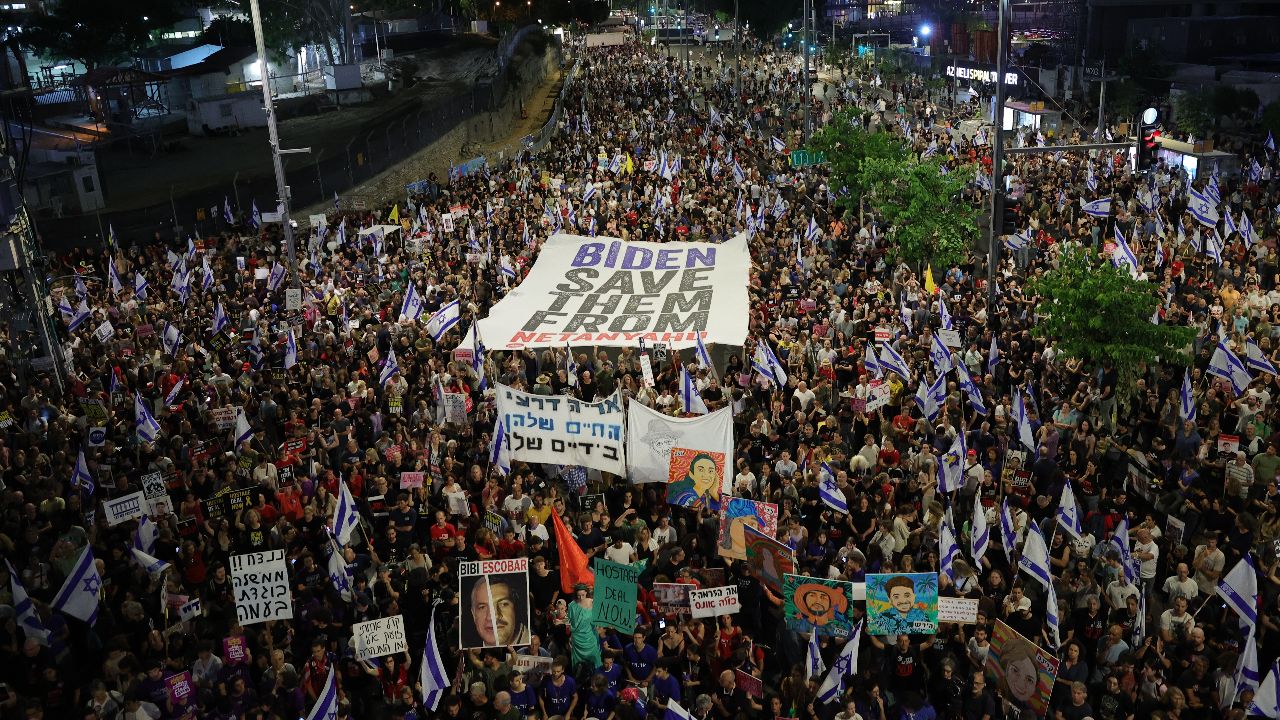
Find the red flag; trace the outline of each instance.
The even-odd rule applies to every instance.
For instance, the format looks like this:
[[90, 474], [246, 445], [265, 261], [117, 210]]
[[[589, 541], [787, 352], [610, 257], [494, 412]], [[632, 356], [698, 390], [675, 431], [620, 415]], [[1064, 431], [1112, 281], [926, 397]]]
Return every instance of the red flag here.
[[581, 583], [590, 587], [594, 587], [594, 576], [589, 567], [584, 553], [577, 543], [559, 515], [553, 511], [551, 515], [560, 562], [561, 586], [562, 591], [573, 598], [575, 585]]

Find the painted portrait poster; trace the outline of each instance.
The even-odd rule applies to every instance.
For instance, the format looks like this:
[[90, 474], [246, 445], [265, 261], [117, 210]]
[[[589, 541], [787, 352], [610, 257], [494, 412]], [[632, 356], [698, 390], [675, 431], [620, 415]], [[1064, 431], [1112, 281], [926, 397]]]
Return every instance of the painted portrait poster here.
[[778, 523], [778, 505], [734, 497], [726, 497], [720, 508], [720, 521], [717, 553], [725, 558], [737, 560], [747, 560], [745, 530], [748, 526], [769, 536], [776, 536]]
[[839, 637], [849, 637], [855, 624], [853, 613], [853, 583], [849, 582], [790, 574], [786, 574], [783, 582], [784, 612], [787, 628], [801, 633], [816, 632], [820, 635]]
[[1034, 644], [1002, 621], [997, 620], [991, 638], [986, 667], [987, 676], [992, 677], [1001, 695], [1018, 708], [1041, 718], [1045, 716], [1057, 673], [1059, 662], [1058, 658]]
[[721, 452], [674, 447], [671, 449], [666, 496], [667, 504], [694, 509], [709, 508], [714, 511], [719, 511], [722, 495], [726, 495], [725, 454]]
[[795, 560], [794, 551], [788, 546], [756, 530], [747, 525], [744, 529], [744, 537], [746, 544], [746, 561], [758, 579], [767, 585], [776, 593], [781, 592], [784, 576], [795, 571]]
[[866, 575], [867, 628], [870, 635], [922, 634], [936, 634], [938, 627], [938, 573], [883, 573]]

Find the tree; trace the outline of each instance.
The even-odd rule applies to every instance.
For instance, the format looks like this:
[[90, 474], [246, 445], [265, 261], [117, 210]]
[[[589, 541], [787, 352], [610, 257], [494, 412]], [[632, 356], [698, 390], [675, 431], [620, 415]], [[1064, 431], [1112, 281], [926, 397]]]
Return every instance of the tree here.
[[131, 0], [123, 5], [95, 0], [60, 0], [49, 14], [33, 16], [22, 34], [22, 42], [42, 56], [50, 58], [67, 58], [77, 61], [88, 70], [128, 59], [147, 44], [153, 31], [169, 26], [181, 18], [175, 0]]
[[1213, 93], [1206, 90], [1201, 89], [1182, 93], [1174, 98], [1175, 121], [1179, 129], [1201, 138], [1206, 137], [1216, 124]]
[[1057, 265], [1029, 282], [1030, 291], [1040, 297], [1033, 334], [1052, 342], [1061, 355], [1094, 364], [1111, 361], [1119, 373], [1118, 393], [1130, 392], [1144, 364], [1160, 360], [1167, 362], [1187, 359], [1186, 349], [1196, 335], [1193, 328], [1151, 323], [1150, 319], [1163, 300], [1159, 285], [1131, 278], [1129, 272], [1095, 256], [1078, 244], [1064, 245]]
[[875, 210], [891, 224], [890, 237], [900, 257], [918, 268], [928, 263], [944, 266], [963, 261], [978, 234], [975, 209], [961, 198], [968, 179], [960, 170], [944, 174], [941, 162], [936, 159], [903, 162], [886, 158], [871, 158], [863, 163], [863, 181], [871, 188], [870, 201]]
[[886, 132], [870, 133], [863, 128], [861, 116], [858, 111], [851, 110], [839, 113], [832, 121], [812, 136], [809, 144], [811, 148], [826, 153], [832, 186], [842, 190], [838, 203], [848, 214], [857, 214], [860, 199], [871, 189], [863, 175], [864, 164], [870, 159], [882, 159], [896, 164], [906, 161], [908, 153], [900, 138]]

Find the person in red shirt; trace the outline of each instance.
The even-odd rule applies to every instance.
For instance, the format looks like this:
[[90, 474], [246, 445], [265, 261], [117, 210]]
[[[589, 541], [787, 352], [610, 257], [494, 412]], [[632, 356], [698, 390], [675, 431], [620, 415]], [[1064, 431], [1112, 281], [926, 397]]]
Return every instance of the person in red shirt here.
[[432, 542], [432, 551], [438, 554], [449, 551], [454, 546], [454, 540], [459, 534], [457, 528], [447, 521], [445, 513], [441, 511], [435, 511], [435, 522], [429, 529], [429, 535]]
[[891, 440], [886, 439], [882, 448], [879, 454], [879, 463], [881, 468], [893, 467], [898, 465], [900, 461], [900, 453], [895, 449]]

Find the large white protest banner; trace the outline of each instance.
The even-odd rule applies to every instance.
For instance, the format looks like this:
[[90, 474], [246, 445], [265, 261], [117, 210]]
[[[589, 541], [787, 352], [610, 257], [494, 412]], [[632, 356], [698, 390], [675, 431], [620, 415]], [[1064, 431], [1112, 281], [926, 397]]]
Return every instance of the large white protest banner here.
[[701, 242], [648, 243], [558, 234], [546, 240], [530, 273], [479, 321], [480, 333], [489, 349], [562, 347], [566, 344], [600, 346], [637, 346], [639, 341], [667, 343], [676, 350], [695, 347], [699, 334], [705, 344], [743, 345], [748, 333], [748, 293], [750, 258], [744, 234], [720, 244]]
[[[630, 481], [634, 483], [668, 482], [671, 453], [673, 447], [720, 452], [731, 458], [734, 452], [733, 437], [733, 416], [730, 408], [723, 408], [712, 413], [694, 418], [676, 418], [660, 414], [635, 401], [628, 404], [627, 443], [627, 470]], [[732, 481], [727, 472], [726, 481]], [[729, 488], [722, 488], [723, 492], [729, 492]]]
[[275, 550], [231, 556], [231, 572], [238, 619], [241, 625], [250, 625], [270, 620], [293, 619], [292, 599], [284, 550]]
[[496, 395], [498, 414], [504, 424], [511, 451], [511, 458], [519, 461], [582, 466], [621, 475], [625, 472], [624, 445], [624, 417], [621, 395], [617, 392], [601, 402], [589, 403], [565, 396], [545, 396], [522, 392], [499, 384]]
[[362, 660], [401, 653], [408, 649], [402, 614], [354, 624], [352, 644], [357, 660]]

